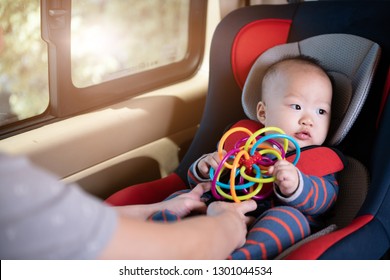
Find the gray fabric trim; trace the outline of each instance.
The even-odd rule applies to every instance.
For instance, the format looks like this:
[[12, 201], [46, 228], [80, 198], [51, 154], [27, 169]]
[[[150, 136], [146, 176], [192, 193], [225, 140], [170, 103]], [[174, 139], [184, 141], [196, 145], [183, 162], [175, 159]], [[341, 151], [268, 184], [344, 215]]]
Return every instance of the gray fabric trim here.
[[362, 206], [368, 192], [370, 178], [369, 173], [365, 166], [359, 161], [351, 157], [346, 156], [347, 163], [344, 169], [337, 174], [337, 180], [340, 186], [337, 201], [332, 211], [333, 215], [327, 219], [327, 224], [335, 224], [341, 228], [348, 225], [356, 216], [359, 210]]
[[303, 245], [308, 242], [318, 238], [324, 235], [326, 235], [336, 230], [337, 228], [338, 227], [334, 224], [333, 224], [307, 237], [296, 243], [290, 247], [285, 250], [274, 259], [277, 260], [282, 260], [292, 252], [296, 250]]
[[326, 143], [330, 145], [336, 145], [341, 142], [352, 126], [358, 115], [361, 109], [369, 91], [374, 73], [380, 56], [380, 49], [379, 45], [367, 39], [358, 36], [347, 34], [325, 34], [316, 36], [297, 42], [275, 46], [260, 55], [253, 65], [249, 73], [243, 89], [242, 100], [242, 105], [245, 113], [250, 119], [257, 120], [256, 115], [256, 105], [261, 99], [261, 81], [266, 69], [275, 62], [287, 56], [292, 56], [301, 54], [313, 57], [320, 61], [327, 70], [329, 74], [333, 76], [336, 84], [334, 90], [334, 104], [344, 104], [341, 106], [336, 107], [335, 119], [332, 119], [332, 126]]

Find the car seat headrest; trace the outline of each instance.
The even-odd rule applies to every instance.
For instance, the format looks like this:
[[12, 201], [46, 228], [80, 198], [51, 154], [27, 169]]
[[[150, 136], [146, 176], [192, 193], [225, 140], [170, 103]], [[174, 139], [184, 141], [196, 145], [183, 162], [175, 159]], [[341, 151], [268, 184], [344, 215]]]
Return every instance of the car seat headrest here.
[[337, 145], [342, 141], [352, 126], [358, 115], [363, 105], [369, 90], [372, 80], [380, 55], [380, 48], [378, 44], [367, 39], [358, 36], [347, 34], [326, 34], [308, 38], [298, 42], [284, 44], [276, 46], [268, 50], [259, 56], [253, 65], [248, 75], [243, 89], [242, 100], [243, 110], [250, 119], [257, 120], [256, 113], [256, 108], [257, 104], [261, 99], [261, 85], [263, 76], [268, 67], [282, 58], [290, 56], [303, 55], [312, 57], [319, 61], [333, 79], [333, 89], [332, 112], [331, 126], [326, 143], [330, 145]]

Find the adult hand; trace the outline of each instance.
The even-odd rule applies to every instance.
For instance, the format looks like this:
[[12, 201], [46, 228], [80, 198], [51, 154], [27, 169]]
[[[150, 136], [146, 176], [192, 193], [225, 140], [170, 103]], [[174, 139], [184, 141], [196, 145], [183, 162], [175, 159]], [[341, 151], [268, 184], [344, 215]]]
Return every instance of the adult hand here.
[[182, 217], [186, 216], [193, 211], [200, 213], [205, 213], [207, 208], [206, 204], [202, 201], [201, 197], [203, 193], [210, 190], [211, 186], [211, 182], [204, 183], [199, 184], [189, 192], [177, 196], [171, 199], [167, 200], [161, 202], [161, 210], [166, 209], [171, 211], [175, 213], [179, 216]]
[[211, 203], [207, 209], [207, 216], [216, 216], [230, 214], [231, 216], [229, 222], [232, 226], [233, 234], [237, 236], [239, 241], [236, 248], [242, 247], [245, 243], [247, 231], [247, 226], [253, 219], [253, 218], [245, 216], [245, 214], [256, 209], [258, 204], [253, 200], [249, 200], [239, 203], [235, 203], [225, 202], [219, 201]]

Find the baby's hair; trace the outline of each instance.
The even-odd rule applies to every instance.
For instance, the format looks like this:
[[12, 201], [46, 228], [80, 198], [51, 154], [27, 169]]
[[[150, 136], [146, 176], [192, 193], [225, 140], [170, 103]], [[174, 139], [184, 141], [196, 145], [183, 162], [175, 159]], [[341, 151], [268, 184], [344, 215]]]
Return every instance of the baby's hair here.
[[280, 70], [280, 68], [279, 67], [285, 63], [290, 61], [299, 63], [303, 65], [307, 65], [312, 66], [317, 69], [324, 73], [330, 80], [333, 87], [333, 81], [331, 76], [329, 76], [326, 70], [317, 59], [314, 58], [306, 55], [298, 55], [296, 56], [286, 56], [272, 64], [271, 64], [265, 72], [263, 79], [263, 83], [268, 80], [270, 76], [272, 76]]
[[266, 71], [264, 77], [265, 80], [266, 76], [271, 75], [277, 71], [278, 71], [279, 66], [283, 64], [285, 62], [291, 61], [303, 64], [304, 65], [309, 65], [313, 66], [317, 68], [323, 72], [327, 75], [328, 75], [325, 69], [318, 60], [312, 57], [305, 55], [299, 55], [295, 56], [286, 56], [270, 65]]

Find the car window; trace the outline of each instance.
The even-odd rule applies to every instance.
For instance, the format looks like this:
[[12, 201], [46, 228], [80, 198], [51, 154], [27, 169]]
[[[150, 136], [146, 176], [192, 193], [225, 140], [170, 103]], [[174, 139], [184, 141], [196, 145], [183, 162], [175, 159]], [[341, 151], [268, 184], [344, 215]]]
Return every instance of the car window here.
[[206, 20], [206, 1], [196, 0], [109, 0], [30, 0], [2, 0], [0, 7], [0, 138], [11, 134], [66, 117], [117, 102], [123, 99], [189, 78], [196, 72], [202, 60], [204, 44]]
[[85, 87], [121, 77], [156, 68], [182, 60], [187, 53], [189, 13], [190, 1], [176, 0], [161, 0], [132, 1], [130, 6], [129, 1], [117, 0], [104, 1], [88, 0], [72, 0], [71, 37], [72, 81], [76, 87]]
[[48, 71], [48, 65], [47, 44], [41, 39], [40, 10], [40, 0], [34, 0], [14, 1], [12, 0], [2, 0], [0, 7], [0, 125], [32, 117], [40, 114], [44, 112], [48, 106], [49, 102]]

